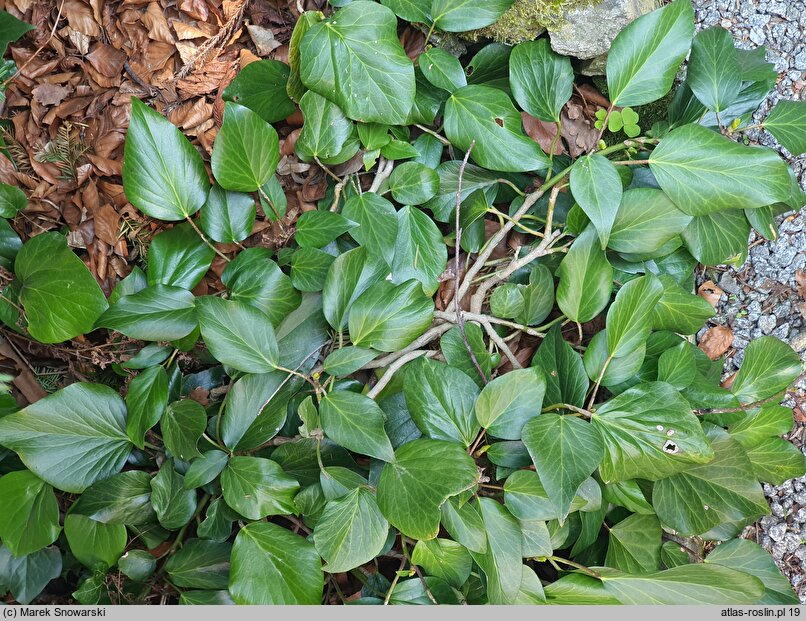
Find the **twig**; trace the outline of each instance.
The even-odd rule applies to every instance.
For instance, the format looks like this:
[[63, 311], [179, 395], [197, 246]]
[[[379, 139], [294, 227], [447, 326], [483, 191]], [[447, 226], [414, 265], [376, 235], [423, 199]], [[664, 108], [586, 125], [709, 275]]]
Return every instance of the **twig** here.
[[214, 251], [217, 255], [223, 259], [228, 263], [232, 260], [224, 254], [215, 247], [215, 245], [210, 242], [204, 234], [198, 227], [195, 223], [190, 216], [186, 216], [186, 219], [194, 230], [199, 236], [204, 243]]
[[[456, 200], [455, 207], [455, 230], [454, 261], [455, 291], [458, 291], [460, 284], [460, 246], [462, 230], [460, 224], [460, 213], [461, 197], [463, 174], [472, 150], [475, 145], [475, 138], [470, 145], [459, 168], [458, 174]], [[459, 296], [454, 296], [454, 302], [457, 324], [461, 335], [472, 362], [483, 382], [486, 385], [489, 381], [484, 371], [479, 363], [474, 351], [468, 340], [465, 329], [460, 300]]]
[[401, 357], [411, 352], [419, 349], [433, 341], [449, 330], [452, 326], [446, 323], [441, 323], [434, 326], [428, 330], [405, 348], [397, 352], [392, 353], [372, 361], [363, 366], [361, 370], [367, 370], [385, 367], [393, 363]]
[[439, 605], [439, 603], [434, 596], [429, 588], [419, 567], [412, 562], [406, 546], [406, 538], [401, 534], [401, 546], [403, 554], [408, 560], [410, 567], [413, 568], [421, 583], [430, 601], [435, 605]]
[[562, 403], [558, 403], [544, 408], [540, 411], [544, 413], [564, 409], [580, 414], [583, 418], [590, 419], [593, 414], [589, 411], [570, 404]]
[[549, 558], [555, 562], [559, 562], [579, 570], [589, 575], [598, 579], [601, 579], [601, 575], [595, 571], [585, 566], [575, 562], [557, 556], [553, 556]]
[[314, 159], [318, 166], [329, 176], [338, 183], [342, 183], [341, 179], [319, 160], [318, 156], [314, 156]]
[[610, 161], [614, 165], [646, 165], [650, 164], [650, 160], [645, 159], [643, 160], [630, 160]]
[[226, 42], [239, 25], [242, 19], [250, 0], [242, 0], [242, 4], [237, 8], [235, 12], [214, 37], [210, 38], [202, 45], [198, 49], [195, 55], [186, 63], [181, 68], [173, 77], [172, 82], [185, 78], [195, 70], [197, 64], [201, 63], [205, 63], [210, 52], [222, 42]]
[[18, 77], [22, 72], [42, 51], [50, 42], [53, 37], [54, 36], [60, 20], [65, 2], [65, 0], [62, 0], [60, 4], [55, 22], [47, 39], [12, 75], [3, 82], [3, 90], [12, 81]]
[[702, 554], [693, 549], [688, 545], [688, 541], [680, 537], [663, 531], [662, 538], [675, 543], [679, 545], [688, 553], [691, 558], [697, 562], [703, 562], [704, 558]]
[[404, 555], [399, 568], [395, 575], [388, 591], [387, 592], [382, 605], [388, 605], [393, 593], [404, 567], [407, 562], [407, 560]]
[[434, 350], [415, 350], [400, 357], [388, 367], [388, 368], [372, 389], [367, 392], [366, 396], [373, 399], [382, 391], [391, 380], [393, 375], [406, 363], [421, 356], [431, 357], [439, 353]]
[[477, 289], [471, 299], [470, 310], [475, 313], [480, 313], [483, 302], [490, 289], [497, 284], [505, 280], [517, 270], [544, 255], [549, 254], [548, 250], [552, 243], [560, 237], [560, 231], [556, 231], [545, 238], [534, 248], [528, 253], [522, 257], [515, 259], [505, 268], [496, 273], [494, 276], [484, 281]]
[[485, 319], [479, 322], [487, 332], [490, 338], [505, 355], [515, 369], [519, 369], [523, 368], [522, 366], [508, 346], [503, 340], [495, 331], [491, 324], [488, 320]]
[[378, 164], [378, 169], [372, 184], [369, 190], [369, 192], [377, 193], [382, 183], [390, 176], [394, 166], [394, 161], [388, 159], [388, 161], [381, 157]]
[[[502, 325], [514, 329], [539, 338], [543, 338], [546, 333], [537, 329], [493, 316], [463, 311], [464, 318], [473, 321], [481, 322], [485, 320], [492, 324]], [[456, 314], [442, 311], [436, 311], [434, 314], [435, 318], [441, 319], [453, 323], [457, 323]]]
[[451, 144], [450, 141], [438, 133], [424, 126], [419, 124], [415, 124], [415, 128], [416, 127], [426, 133], [431, 135], [439, 140], [443, 145], [447, 146]]
[[591, 392], [590, 398], [587, 407], [588, 410], [591, 410], [597, 395], [598, 389], [606, 371], [609, 365], [613, 358], [611, 354], [606, 360], [600, 373]]

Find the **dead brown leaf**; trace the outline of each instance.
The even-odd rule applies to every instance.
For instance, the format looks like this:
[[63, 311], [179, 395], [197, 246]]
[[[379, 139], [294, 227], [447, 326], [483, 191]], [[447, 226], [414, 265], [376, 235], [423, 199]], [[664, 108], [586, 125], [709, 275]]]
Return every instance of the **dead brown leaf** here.
[[806, 299], [806, 271], [798, 269], [795, 273], [795, 279], [797, 291], [798, 294], [801, 298]]
[[45, 106], [51, 106], [60, 104], [72, 90], [66, 86], [44, 83], [33, 88], [32, 93], [34, 100]]
[[[543, 151], [547, 154], [551, 152], [551, 146], [556, 136], [557, 128], [554, 123], [548, 123], [532, 116], [525, 112], [521, 112], [524, 129], [529, 136], [538, 143]], [[567, 153], [561, 140], [558, 140], [554, 148], [554, 155], [561, 155]]]
[[703, 336], [699, 344], [699, 348], [712, 360], [716, 360], [726, 352], [731, 346], [735, 337], [729, 327], [718, 325], [709, 329]]
[[712, 281], [708, 280], [701, 284], [697, 290], [697, 294], [711, 304], [712, 307], [716, 308], [723, 294], [723, 290]]

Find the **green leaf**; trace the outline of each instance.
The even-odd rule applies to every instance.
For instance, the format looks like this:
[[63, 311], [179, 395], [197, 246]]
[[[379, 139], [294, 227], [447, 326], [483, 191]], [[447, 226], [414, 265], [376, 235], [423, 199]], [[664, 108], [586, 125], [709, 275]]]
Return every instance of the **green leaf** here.
[[693, 257], [705, 265], [718, 265], [724, 263], [742, 264], [747, 256], [748, 239], [750, 231], [750, 226], [742, 211], [737, 209], [731, 210], [695, 217], [683, 232], [682, 237], [686, 247]]
[[603, 442], [598, 430], [589, 423], [575, 417], [552, 414], [543, 414], [528, 422], [523, 429], [522, 439], [528, 450], [542, 484], [549, 496], [561, 522], [567, 517], [573, 500], [580, 485], [596, 468], [602, 460], [603, 452]]
[[346, 202], [342, 210], [342, 215], [359, 225], [348, 232], [370, 255], [382, 258], [391, 266], [393, 258], [398, 229], [398, 218], [397, 213], [392, 203], [373, 192], [366, 192], [360, 195], [351, 196]]
[[473, 443], [479, 431], [479, 426], [474, 415], [474, 403], [479, 393], [479, 388], [465, 373], [445, 364], [420, 357], [408, 364], [405, 373], [404, 392], [407, 406], [412, 419], [423, 434], [433, 439], [460, 442], [466, 447]]
[[374, 284], [365, 290], [352, 305], [348, 322], [350, 336], [353, 344], [386, 352], [393, 352], [408, 345], [425, 331], [433, 320], [434, 301], [423, 293], [421, 283], [413, 279], [399, 285], [395, 285], [388, 281], [382, 281]]
[[96, 481], [103, 479], [121, 470], [128, 456], [132, 446], [125, 432], [126, 409], [123, 401], [116, 391], [101, 384], [75, 383], [44, 398], [16, 413], [0, 418], [0, 444], [16, 452], [24, 464], [37, 476], [58, 489], [78, 494]]
[[107, 303], [104, 295], [94, 278], [82, 261], [67, 247], [65, 237], [55, 231], [36, 236], [25, 243], [17, 255], [15, 263], [15, 273], [21, 284], [19, 300], [24, 309], [28, 325], [28, 331], [33, 338], [43, 343], [57, 343], [91, 331], [97, 318], [107, 309]]
[[240, 530], [233, 545], [231, 563], [229, 590], [235, 603], [251, 605], [316, 605], [320, 604], [324, 589], [324, 579], [319, 555], [313, 545], [301, 537], [275, 524], [261, 522], [249, 524]]
[[142, 212], [151, 217], [168, 221], [183, 220], [198, 211], [205, 203], [210, 186], [209, 179], [200, 154], [172, 123], [136, 98], [132, 98], [131, 119], [125, 141], [123, 173], [123, 186], [127, 199]]
[[343, 447], [360, 454], [370, 456], [388, 462], [394, 460], [394, 451], [384, 428], [385, 415], [373, 399], [350, 391], [335, 391], [328, 394], [320, 403], [320, 413], [322, 428], [327, 436]]
[[752, 464], [754, 473], [757, 479], [777, 485], [782, 485], [786, 480], [801, 477], [806, 473], [806, 458], [800, 449], [787, 440], [781, 438], [771, 437], [756, 442], [743, 444], [745, 451]]
[[527, 422], [540, 414], [546, 387], [546, 380], [543, 372], [538, 368], [533, 368], [515, 370], [498, 377], [484, 387], [476, 400], [475, 407], [476, 420], [493, 436], [505, 439], [514, 440], [520, 439], [523, 428]]
[[[427, 203], [425, 207], [431, 210], [438, 221], [443, 222], [453, 221], [453, 217], [455, 210], [456, 196], [459, 191], [458, 178], [458, 172], [462, 162], [453, 160], [444, 162], [437, 167], [436, 171], [440, 179], [440, 187], [438, 195]], [[464, 202], [470, 195], [479, 190], [487, 192], [495, 192], [498, 176], [492, 172], [468, 163], [462, 178], [461, 198]]]
[[609, 354], [614, 358], [623, 357], [645, 343], [652, 329], [652, 311], [656, 306], [663, 292], [663, 287], [659, 279], [650, 273], [642, 277], [634, 279], [622, 286], [607, 313], [607, 341]]
[[164, 567], [171, 583], [177, 587], [186, 588], [209, 589], [226, 589], [228, 585], [230, 565], [231, 544], [195, 539], [189, 539], [184, 546], [167, 560]]
[[189, 590], [181, 593], [179, 600], [179, 605], [236, 605], [230, 596], [229, 592], [225, 590], [209, 591], [211, 590]]
[[282, 272], [278, 265], [270, 259], [271, 253], [267, 248], [249, 248], [239, 253], [228, 265], [221, 275], [221, 280], [228, 290], [230, 299], [252, 305], [265, 313], [276, 327], [287, 315], [300, 306], [301, 298], [300, 293], [294, 289], [288, 276]]
[[600, 246], [596, 228], [590, 224], [574, 242], [558, 268], [557, 273], [559, 280], [556, 293], [559, 309], [570, 319], [580, 323], [588, 321], [600, 313], [610, 300], [613, 275], [613, 270]]
[[715, 310], [707, 301], [700, 296], [688, 292], [676, 282], [673, 277], [663, 274], [659, 278], [663, 288], [663, 292], [657, 305], [652, 312], [652, 330], [667, 330], [682, 334], [696, 334], [706, 321], [715, 315]]
[[139, 525], [152, 523], [156, 517], [151, 504], [151, 477], [147, 472], [139, 470], [128, 470], [99, 481], [88, 487], [70, 509], [71, 514], [84, 515], [97, 522], [116, 524]]
[[610, 249], [625, 253], [648, 254], [656, 252], [682, 232], [691, 221], [692, 217], [680, 211], [662, 191], [655, 188], [635, 188], [624, 192], [613, 224], [608, 243]]
[[27, 198], [25, 194], [20, 188], [3, 183], [0, 183], [0, 217], [12, 219], [21, 211], [26, 208]]
[[746, 350], [742, 365], [730, 389], [742, 403], [751, 403], [771, 397], [787, 388], [801, 374], [801, 363], [798, 354], [787, 344], [772, 336], [765, 336], [751, 341]]
[[515, 605], [525, 605], [546, 604], [546, 599], [542, 583], [533, 570], [526, 565], [522, 565], [522, 579], [519, 593], [515, 601]]
[[333, 574], [348, 571], [372, 560], [383, 550], [388, 536], [389, 524], [380, 512], [373, 494], [366, 487], [357, 487], [340, 498], [329, 501], [314, 529], [313, 541], [318, 552], [326, 562], [324, 570]]
[[435, 196], [439, 190], [439, 178], [436, 172], [423, 164], [415, 162], [405, 162], [394, 169], [389, 179], [389, 186], [394, 200], [405, 205], [419, 205], [426, 202]]
[[542, 369], [546, 384], [544, 401], [549, 404], [565, 403], [575, 405], [579, 407], [583, 406], [589, 383], [580, 355], [562, 337], [562, 332], [559, 325], [554, 325], [544, 338], [532, 361], [532, 365]]
[[126, 527], [122, 524], [106, 524], [95, 521], [85, 516], [71, 513], [65, 517], [64, 528], [67, 541], [71, 551], [78, 561], [90, 569], [99, 569], [103, 571], [115, 565], [125, 549], [127, 541], [127, 534]]
[[328, 211], [313, 210], [304, 213], [298, 218], [295, 241], [302, 247], [321, 248], [352, 228], [353, 224], [342, 215]]
[[156, 560], [149, 551], [136, 549], [125, 552], [118, 560], [118, 568], [124, 575], [133, 580], [140, 582], [144, 581], [151, 577], [156, 569]]
[[197, 448], [197, 444], [207, 425], [207, 417], [204, 408], [197, 402], [191, 399], [186, 399], [169, 404], [160, 422], [164, 444], [171, 455], [186, 462], [201, 455]]
[[458, 59], [441, 48], [434, 47], [421, 54], [418, 58], [418, 65], [424, 76], [435, 87], [451, 92], [467, 85], [467, 80], [463, 69]]
[[206, 485], [216, 479], [228, 462], [229, 455], [219, 450], [212, 450], [204, 453], [199, 457], [193, 460], [190, 466], [186, 472], [184, 484], [187, 489], [194, 489]]
[[272, 221], [277, 221], [281, 219], [286, 215], [287, 209], [287, 198], [276, 174], [270, 178], [259, 190], [259, 198], [267, 218]]
[[253, 307], [242, 302], [224, 300], [214, 296], [205, 296], [197, 299], [197, 311], [202, 336], [208, 348], [218, 361], [242, 371], [254, 373], [265, 373], [274, 369], [278, 363], [279, 354], [277, 342], [271, 322], [265, 314]]
[[593, 381], [600, 380], [601, 385], [607, 387], [616, 387], [632, 379], [640, 370], [646, 356], [646, 343], [641, 343], [632, 350], [622, 357], [614, 358], [610, 356], [607, 343], [607, 329], [595, 334], [588, 345], [583, 358], [584, 367], [589, 378]]
[[187, 490], [184, 484], [184, 477], [174, 469], [173, 460], [167, 460], [160, 468], [158, 473], [151, 480], [151, 501], [158, 518], [160, 525], [169, 530], [179, 529], [189, 523], [197, 509], [196, 491], [191, 489]]
[[295, 101], [299, 102], [301, 98], [307, 90], [302, 83], [300, 76], [300, 66], [301, 62], [299, 46], [304, 36], [312, 25], [316, 24], [324, 19], [324, 14], [319, 11], [304, 11], [296, 22], [293, 29], [289, 43], [288, 62], [290, 69], [288, 81], [286, 88], [288, 95]]
[[[332, 262], [326, 276], [322, 294], [324, 315], [331, 326], [338, 331], [342, 331], [347, 328], [349, 315], [353, 305], [356, 301], [369, 287], [382, 280], [388, 273], [388, 267], [382, 260], [365, 248], [356, 248], [340, 255]], [[397, 219], [395, 215], [395, 229]]]
[[695, 356], [689, 343], [681, 343], [676, 346], [662, 353], [658, 360], [658, 380], [667, 383], [680, 390], [687, 388], [694, 380], [697, 372]]
[[[483, 386], [482, 380], [469, 354], [467, 346], [458, 326], [454, 326], [445, 333], [440, 339], [440, 348], [447, 364], [460, 370], [471, 378], [479, 387]], [[478, 363], [484, 373], [486, 380], [491, 376], [491, 353], [487, 351], [483, 332], [479, 325], [474, 323], [465, 323], [465, 337], [473, 350]]]
[[711, 111], [722, 112], [737, 100], [742, 84], [742, 76], [731, 33], [721, 27], [711, 27], [699, 32], [694, 39], [687, 68], [687, 83], [696, 97]]
[[410, 22], [414, 22], [427, 23], [431, 20], [430, 16], [431, 0], [381, 0], [381, 4], [391, 9], [400, 18]]
[[21, 604], [29, 604], [46, 586], [53, 579], [58, 578], [62, 570], [62, 559], [60, 551], [57, 547], [46, 548], [23, 557], [14, 557], [6, 547], [0, 545], [0, 582], [12, 592], [15, 600]]
[[764, 584], [764, 594], [755, 604], [770, 604], [775, 605], [798, 604], [799, 600], [787, 578], [783, 576], [768, 552], [752, 541], [744, 539], [735, 539], [719, 545], [708, 554], [705, 563], [719, 565], [751, 575], [759, 579]]
[[515, 519], [504, 506], [491, 498], [480, 498], [479, 503], [487, 536], [487, 551], [483, 555], [471, 551], [471, 556], [485, 574], [487, 581], [487, 594], [489, 603], [495, 605], [509, 604], [513, 603], [519, 592], [522, 579], [522, 547], [520, 527]]
[[270, 123], [281, 121], [293, 113], [295, 109], [294, 103], [289, 97], [287, 90], [287, 84], [289, 76], [289, 66], [281, 61], [265, 59], [256, 62], [252, 62], [242, 68], [238, 74], [223, 91], [222, 97], [224, 101], [237, 103], [250, 109], [261, 117], [265, 122]]
[[530, 271], [528, 285], [517, 285], [523, 300], [523, 308], [513, 317], [516, 321], [526, 325], [538, 325], [549, 315], [554, 305], [554, 279], [550, 270], [544, 265], [536, 265]]
[[732, 420], [728, 428], [730, 435], [736, 439], [744, 446], [749, 445], [772, 436], [779, 436], [789, 433], [793, 426], [793, 415], [791, 409], [775, 404], [767, 404], [737, 419]]
[[474, 2], [466, 0], [432, 0], [430, 13], [434, 24], [441, 30], [448, 32], [464, 32], [485, 27], [492, 24], [498, 20], [504, 12], [512, 6], [514, 0], [484, 0], [484, 2]]
[[304, 36], [300, 44], [301, 66], [301, 77], [303, 84], [313, 91], [330, 98], [354, 121], [405, 124], [414, 99], [415, 86], [413, 66], [397, 37], [397, 21], [392, 11], [377, 3], [358, 0], [336, 12], [331, 18], [312, 26]]
[[459, 589], [468, 581], [472, 567], [472, 558], [465, 547], [458, 543], [449, 539], [437, 538], [425, 541], [418, 541], [413, 550], [411, 558], [413, 563], [421, 567], [427, 575], [437, 577], [442, 579], [455, 588]]
[[285, 472], [279, 464], [266, 458], [238, 456], [231, 458], [221, 476], [221, 484], [224, 498], [228, 505], [244, 516], [252, 520], [258, 520], [269, 515], [284, 515], [297, 513], [293, 500], [300, 487], [299, 483]]
[[603, 249], [607, 247], [610, 234], [622, 196], [622, 184], [618, 173], [614, 165], [604, 157], [599, 155], [588, 155], [578, 159], [571, 170], [570, 179], [571, 190], [575, 199], [596, 228]]
[[806, 102], [800, 101], [780, 100], [763, 123], [765, 129], [771, 133], [781, 145], [785, 147], [794, 157], [806, 152], [806, 138], [804, 138], [806, 130]]
[[656, 483], [653, 490], [653, 505], [662, 523], [686, 536], [707, 534], [714, 527], [729, 528], [733, 533], [718, 539], [732, 538], [746, 524], [769, 512], [769, 508], [760, 485], [753, 474], [752, 465], [738, 442], [720, 430], [709, 435], [715, 456], [710, 462], [690, 468]]
[[775, 151], [764, 147], [747, 147], [700, 125], [686, 125], [673, 130], [662, 139], [649, 158], [649, 165], [660, 186], [681, 211], [690, 215], [699, 216], [729, 209], [748, 209], [762, 207], [788, 199], [790, 192], [790, 182], [786, 164]]
[[214, 250], [201, 240], [189, 223], [183, 223], [155, 236], [149, 248], [147, 274], [148, 285], [162, 285], [178, 287], [189, 290], [198, 284], [210, 267], [215, 254]]
[[34, 26], [18, 19], [6, 11], [0, 12], [0, 57], [4, 56], [8, 44], [17, 40], [29, 31], [35, 28]]
[[663, 97], [671, 88], [675, 77], [690, 48], [694, 31], [694, 12], [689, 0], [676, 0], [669, 5], [640, 17], [623, 29], [615, 38], [608, 53], [606, 73], [610, 100], [614, 106], [635, 106], [650, 103]]
[[605, 483], [639, 478], [651, 480], [657, 480], [712, 460], [713, 453], [703, 432], [700, 423], [688, 404], [671, 385], [661, 382], [641, 384], [628, 390], [602, 405], [592, 417], [592, 424], [599, 430], [605, 446], [605, 455], [600, 467], [600, 473]]
[[27, 470], [22, 470], [6, 474], [0, 480], [0, 494], [7, 509], [0, 514], [0, 537], [3, 543], [14, 556], [21, 557], [39, 550], [53, 543], [61, 531], [59, 520], [59, 508], [52, 487]]
[[633, 514], [609, 529], [609, 541], [605, 565], [617, 569], [630, 573], [637, 574], [651, 573], [659, 570], [662, 539], [662, 532], [660, 524], [656, 516], [650, 515]]
[[469, 502], [469, 492], [451, 497], [443, 503], [440, 509], [442, 524], [451, 536], [470, 551], [485, 553], [487, 549], [486, 533], [477, 502]]
[[276, 435], [286, 420], [286, 408], [288, 401], [299, 388], [299, 380], [286, 372], [274, 371], [266, 374], [251, 374], [243, 376], [234, 383], [228, 394], [224, 414], [221, 423], [221, 438], [226, 446], [234, 450], [245, 450], [259, 446]]
[[742, 572], [716, 565], [702, 564], [689, 564], [650, 574], [632, 575], [605, 568], [599, 570], [602, 575], [605, 591], [617, 599], [620, 603], [632, 605], [685, 604], [694, 605], [713, 604], [723, 606], [730, 604], [755, 604], [763, 593], [763, 585], [759, 579]]
[[545, 522], [541, 520], [520, 520], [518, 521], [522, 536], [522, 556], [525, 558], [550, 556], [553, 551], [551, 543], [549, 530]]
[[338, 106], [313, 91], [309, 91], [302, 96], [299, 103], [305, 122], [295, 145], [295, 153], [304, 161], [311, 161], [317, 159], [321, 161], [326, 161], [336, 157], [341, 153], [353, 132], [353, 125]]
[[194, 295], [188, 291], [177, 287], [161, 285], [153, 285], [133, 294], [123, 296], [108, 309], [97, 321], [97, 326], [108, 328], [122, 333], [131, 338], [150, 341], [172, 341], [184, 338], [196, 328], [197, 324]]
[[447, 137], [458, 150], [467, 151], [475, 139], [470, 158], [480, 166], [494, 171], [517, 172], [546, 170], [549, 160], [537, 143], [524, 134], [520, 115], [504, 92], [489, 86], [469, 85], [455, 91], [446, 101], [444, 129]]
[[323, 495], [326, 501], [334, 500], [343, 497], [353, 490], [362, 487], [366, 488], [368, 483], [365, 477], [358, 473], [345, 467], [335, 466], [320, 468], [319, 480]]
[[324, 369], [326, 373], [339, 377], [345, 377], [357, 371], [377, 356], [379, 353], [371, 349], [367, 349], [353, 346], [349, 346], [336, 350], [327, 356], [324, 362]]
[[245, 194], [226, 190], [215, 184], [208, 195], [207, 201], [200, 215], [200, 228], [214, 241], [225, 244], [243, 241], [251, 232], [255, 222], [256, 207], [253, 199]]
[[291, 272], [290, 276], [292, 285], [298, 290], [306, 292], [322, 291], [329, 268], [334, 261], [334, 256], [322, 250], [314, 248], [300, 248], [294, 252], [291, 258]]
[[607, 593], [601, 581], [581, 573], [571, 573], [550, 584], [545, 587], [546, 603], [564, 605], [617, 605], [619, 601]]
[[249, 108], [227, 101], [224, 108], [224, 117], [222, 125], [215, 139], [211, 160], [212, 172], [223, 189], [246, 192], [256, 191], [273, 176], [279, 161], [279, 139], [275, 129]]
[[559, 123], [561, 110], [571, 97], [574, 77], [572, 66], [569, 58], [556, 53], [551, 48], [549, 40], [544, 38], [537, 41], [527, 41], [515, 46], [509, 59], [510, 80], [513, 96], [523, 110], [542, 121]]
[[390, 523], [404, 534], [415, 539], [431, 539], [437, 536], [440, 519], [440, 508], [447, 499], [475, 485], [479, 476], [474, 461], [459, 443], [428, 439], [419, 439], [404, 444], [395, 452], [396, 460], [384, 465], [377, 488], [377, 499], [380, 510]]
[[394, 259], [392, 265], [392, 283], [401, 284], [412, 279], [418, 280], [422, 285], [423, 292], [430, 296], [438, 289], [440, 276], [444, 272], [447, 260], [447, 250], [441, 233], [432, 219], [417, 208], [405, 206], [398, 213], [398, 225]]

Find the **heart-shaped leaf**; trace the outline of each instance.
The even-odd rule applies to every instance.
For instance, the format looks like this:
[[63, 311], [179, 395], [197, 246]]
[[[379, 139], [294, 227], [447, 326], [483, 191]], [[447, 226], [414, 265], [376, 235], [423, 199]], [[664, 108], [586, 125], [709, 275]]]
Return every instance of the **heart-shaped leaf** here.
[[93, 483], [120, 471], [125, 463], [132, 446], [125, 432], [126, 420], [125, 404], [117, 392], [101, 384], [75, 383], [44, 398], [16, 413], [0, 418], [0, 444], [16, 452], [31, 471], [45, 481], [58, 489], [78, 494]]
[[53, 543], [61, 531], [59, 523], [59, 509], [52, 487], [27, 470], [21, 470], [6, 474], [0, 480], [0, 494], [9, 508], [0, 515], [0, 536], [6, 548], [17, 557], [23, 557], [39, 550]]
[[394, 451], [384, 429], [384, 414], [375, 401], [365, 396], [347, 391], [336, 391], [328, 394], [320, 403], [320, 413], [322, 428], [327, 435], [336, 442], [347, 449], [364, 455], [368, 455], [387, 462], [394, 460]]
[[510, 82], [514, 98], [523, 110], [542, 121], [560, 123], [560, 111], [569, 100], [572, 94], [574, 74], [569, 58], [556, 53], [551, 48], [549, 40], [544, 38], [536, 41], [527, 41], [515, 46], [509, 59]]
[[37, 236], [25, 243], [17, 255], [15, 263], [15, 272], [21, 283], [19, 299], [25, 311], [30, 335], [42, 343], [57, 343], [91, 331], [97, 319], [108, 308], [105, 296], [92, 275], [80, 259], [67, 247], [65, 238], [57, 232], [49, 232]]
[[324, 590], [324, 579], [319, 555], [313, 545], [300, 536], [272, 523], [257, 522], [249, 524], [240, 530], [234, 542], [232, 550], [229, 591], [234, 601], [239, 604], [270, 605], [319, 604]]
[[124, 147], [123, 185], [127, 199], [142, 212], [151, 217], [168, 221], [184, 220], [200, 209], [205, 203], [210, 186], [209, 179], [200, 154], [171, 122], [136, 98], [132, 98], [131, 119]]
[[155, 285], [130, 295], [124, 295], [105, 312], [98, 320], [97, 325], [118, 331], [132, 338], [153, 341], [170, 341], [183, 338], [192, 332], [197, 325], [194, 296], [189, 291], [176, 287], [161, 285]]
[[382, 470], [377, 490], [378, 507], [389, 522], [407, 536], [420, 540], [432, 539], [438, 534], [440, 519], [440, 508], [447, 499], [475, 485], [479, 476], [473, 460], [464, 449], [461, 444], [431, 439], [418, 439], [403, 445], [395, 453], [396, 461], [386, 464]]
[[252, 520], [258, 520], [269, 515], [285, 515], [297, 512], [292, 500], [299, 489], [299, 483], [283, 471], [282, 467], [272, 460], [255, 457], [236, 456], [231, 458], [221, 476], [222, 493], [227, 504], [239, 513]]

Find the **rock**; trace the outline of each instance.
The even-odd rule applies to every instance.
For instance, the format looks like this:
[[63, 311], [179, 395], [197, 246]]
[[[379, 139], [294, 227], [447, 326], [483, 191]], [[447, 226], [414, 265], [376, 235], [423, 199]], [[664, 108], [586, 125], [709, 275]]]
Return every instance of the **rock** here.
[[759, 327], [763, 334], [767, 335], [771, 334], [776, 327], [777, 323], [777, 318], [772, 315], [764, 315], [759, 318], [758, 323]]
[[768, 531], [769, 535], [773, 541], [778, 542], [783, 541], [786, 535], [787, 529], [787, 525], [784, 523], [779, 523], [770, 527]]
[[801, 332], [792, 337], [790, 341], [790, 345], [798, 352], [802, 352], [806, 350], [806, 332]]
[[582, 62], [577, 70], [583, 75], [590, 76], [602, 76], [606, 74], [607, 55], [606, 53]]
[[563, 22], [554, 30], [549, 30], [552, 48], [558, 53], [583, 59], [591, 59], [606, 53], [615, 37], [622, 29], [636, 18], [657, 8], [656, 0], [604, 0], [595, 6], [569, 10], [564, 16]]

